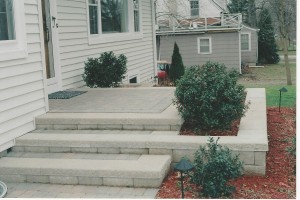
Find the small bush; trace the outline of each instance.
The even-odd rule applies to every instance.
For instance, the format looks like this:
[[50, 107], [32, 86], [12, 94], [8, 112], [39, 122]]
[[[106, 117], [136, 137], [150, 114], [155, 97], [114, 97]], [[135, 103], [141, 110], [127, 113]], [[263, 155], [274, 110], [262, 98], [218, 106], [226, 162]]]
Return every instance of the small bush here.
[[127, 57], [122, 54], [118, 56], [120, 57], [116, 57], [113, 52], [106, 52], [102, 54], [101, 54], [99, 58], [88, 58], [88, 60], [85, 64], [83, 79], [86, 82], [87, 86], [92, 88], [99, 87], [115, 87], [119, 86], [121, 82], [125, 77], [124, 75], [127, 71], [126, 62], [127, 64]]
[[238, 73], [234, 71], [227, 72], [225, 66], [217, 63], [208, 62], [201, 67], [197, 66], [191, 67], [187, 69], [183, 77], [177, 82], [174, 102], [183, 118], [186, 122], [190, 124], [198, 130], [229, 129], [233, 121], [243, 116], [248, 106], [244, 104], [245, 90], [242, 85], [237, 85]]
[[174, 50], [173, 50], [171, 66], [169, 70], [169, 77], [174, 84], [176, 84], [176, 81], [180, 79], [183, 75], [185, 70], [184, 67], [181, 54], [180, 55], [179, 48], [176, 42], [175, 42], [174, 46]]
[[229, 197], [235, 189], [234, 186], [228, 185], [228, 181], [232, 179], [236, 178], [242, 175], [243, 167], [242, 163], [237, 155], [234, 156], [230, 150], [226, 147], [223, 147], [215, 142], [213, 138], [209, 138], [209, 143], [207, 144], [207, 148], [204, 147], [200, 147], [195, 154], [194, 169], [194, 173], [191, 180], [197, 185], [202, 187], [201, 194], [206, 197], [217, 198], [224, 196]]

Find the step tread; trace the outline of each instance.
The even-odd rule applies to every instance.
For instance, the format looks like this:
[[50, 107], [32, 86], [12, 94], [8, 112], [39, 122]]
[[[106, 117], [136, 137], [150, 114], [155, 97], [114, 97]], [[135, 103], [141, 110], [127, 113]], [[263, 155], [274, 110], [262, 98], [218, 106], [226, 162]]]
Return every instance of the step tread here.
[[166, 166], [170, 165], [171, 159], [169, 155], [143, 155], [137, 160], [105, 160], [73, 159], [60, 159], [38, 158], [21, 158], [5, 157], [0, 159], [0, 174], [4, 175], [11, 174], [16, 174], [20, 175], [24, 174], [35, 175], [51, 175], [58, 176], [56, 175], [71, 176], [81, 176], [104, 177], [119, 177], [142, 178], [162, 178], [164, 175]]

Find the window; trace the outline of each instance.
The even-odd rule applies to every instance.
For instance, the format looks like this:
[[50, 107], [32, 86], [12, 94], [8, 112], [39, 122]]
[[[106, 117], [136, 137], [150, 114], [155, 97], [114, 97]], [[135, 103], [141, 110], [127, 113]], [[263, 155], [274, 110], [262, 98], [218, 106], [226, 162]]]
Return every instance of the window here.
[[0, 0], [0, 61], [17, 59], [21, 58], [25, 58], [28, 54], [27, 53], [27, 49], [26, 32], [25, 27], [24, 0]]
[[134, 30], [135, 32], [139, 32], [140, 30], [140, 15], [139, 0], [133, 0], [134, 10]]
[[211, 38], [209, 37], [200, 37], [202, 38], [198, 38], [198, 54], [210, 54], [212, 53], [211, 44]]
[[244, 51], [249, 51], [251, 50], [250, 41], [250, 33], [242, 33], [241, 36], [241, 50]]
[[90, 26], [90, 34], [98, 34], [98, 0], [89, 0], [89, 16], [90, 24], [89, 22]]
[[102, 32], [103, 34], [108, 33], [115, 33], [128, 32], [128, 1], [126, 0], [101, 0], [101, 22]]
[[15, 38], [14, 18], [13, 4], [13, 0], [0, 0], [0, 41], [3, 40], [14, 40]]
[[[140, 0], [88, 0], [89, 23], [90, 43], [108, 42], [113, 41], [118, 41], [125, 40], [129, 38], [134, 39], [138, 39], [134, 33], [141, 34], [141, 15]], [[117, 35], [121, 33], [123, 35]]]
[[191, 15], [191, 17], [199, 17], [199, 0], [190, 0]]

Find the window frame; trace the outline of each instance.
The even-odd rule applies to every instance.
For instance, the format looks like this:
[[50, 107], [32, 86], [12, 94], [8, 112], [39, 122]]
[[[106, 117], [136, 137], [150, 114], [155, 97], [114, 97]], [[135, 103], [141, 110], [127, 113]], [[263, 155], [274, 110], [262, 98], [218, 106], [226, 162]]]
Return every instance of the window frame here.
[[[101, 0], [98, 0], [98, 34], [90, 34], [90, 26], [89, 9], [87, 9], [87, 17], [88, 33], [89, 45], [97, 44], [114, 42], [130, 40], [138, 40], [143, 38], [142, 21], [142, 5], [141, 7], [142, 2], [143, 1], [139, 0], [139, 32], [135, 32], [134, 23], [134, 7], [133, 0], [128, 0], [127, 21], [128, 28], [128, 32], [114, 33], [102, 33], [102, 29], [101, 10]], [[87, 8], [89, 8], [89, 0], [86, 0]]]
[[[241, 32], [241, 45], [240, 43], [241, 47], [241, 51], [243, 52], [247, 52], [251, 51], [251, 32]], [[242, 49], [242, 35], [248, 35], [248, 49]]]
[[[190, 14], [191, 18], [196, 18], [200, 16], [200, 5], [199, 0], [190, 0]], [[192, 2], [197, 2], [198, 4], [198, 8], [192, 8]], [[191, 12], [195, 10], [199, 11], [197, 13], [197, 15], [193, 15], [192, 13], [194, 12]]]
[[[197, 39], [198, 53], [199, 54], [212, 54], [212, 44], [211, 37], [198, 37]], [[203, 39], [207, 40], [208, 38], [209, 42], [209, 52], [201, 52], [201, 47], [200, 49], [201, 41], [201, 40], [205, 40]]]
[[17, 59], [25, 58], [28, 56], [27, 47], [27, 42], [25, 24], [25, 17], [24, 0], [12, 0], [13, 2], [13, 9], [14, 23], [15, 39], [13, 40], [1, 40], [0, 43], [0, 61], [14, 60]]

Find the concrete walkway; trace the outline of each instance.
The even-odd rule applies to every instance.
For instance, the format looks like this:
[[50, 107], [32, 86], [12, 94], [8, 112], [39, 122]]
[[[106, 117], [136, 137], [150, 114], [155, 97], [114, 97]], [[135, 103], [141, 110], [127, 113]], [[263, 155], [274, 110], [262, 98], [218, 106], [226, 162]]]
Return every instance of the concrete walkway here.
[[6, 183], [8, 189], [7, 194], [5, 198], [123, 198], [130, 199], [128, 198], [149, 199], [154, 199], [159, 189], [147, 188], [134, 188], [118, 187], [96, 186], [71, 185], [42, 184], [40, 183]]

